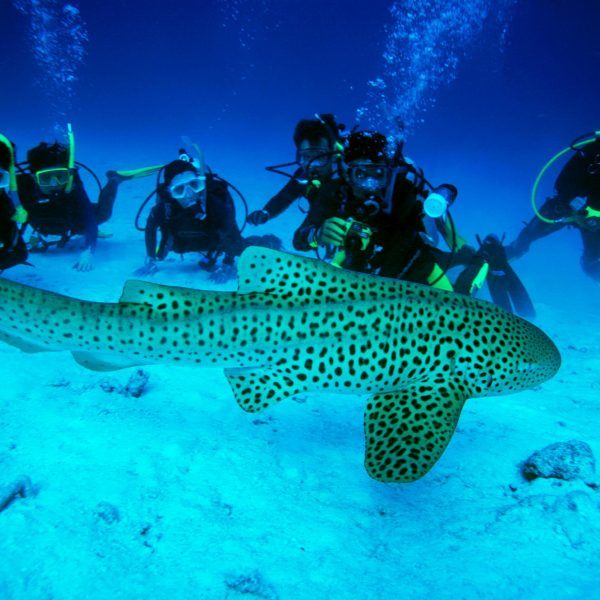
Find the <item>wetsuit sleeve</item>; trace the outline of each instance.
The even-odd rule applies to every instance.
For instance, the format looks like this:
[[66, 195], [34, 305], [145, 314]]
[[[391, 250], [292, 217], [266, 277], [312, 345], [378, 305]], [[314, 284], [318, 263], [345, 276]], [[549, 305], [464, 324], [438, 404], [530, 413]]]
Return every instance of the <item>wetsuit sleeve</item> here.
[[30, 212], [37, 199], [35, 182], [32, 176], [28, 174], [19, 174], [17, 177], [18, 194], [21, 203], [26, 210]]
[[[262, 210], [268, 212], [269, 218], [273, 218], [279, 215], [287, 209], [295, 201], [304, 195], [306, 190], [307, 184], [300, 183], [295, 177], [287, 182], [285, 186], [266, 203]], [[299, 175], [297, 171], [294, 176]]]
[[158, 211], [158, 207], [155, 206], [151, 211], [148, 218], [145, 229], [145, 238], [146, 254], [148, 258], [157, 259], [157, 241], [159, 225]]
[[0, 271], [8, 268], [23, 262], [27, 259], [27, 249], [20, 233], [19, 226], [12, 220], [15, 210], [12, 201], [7, 194], [0, 190]]
[[324, 223], [327, 219], [338, 216], [342, 216], [341, 207], [345, 193], [344, 185], [342, 181], [338, 179], [330, 179], [319, 187], [312, 187], [310, 192], [307, 196], [309, 200], [309, 207], [308, 212], [303, 222], [293, 235], [293, 246], [296, 250], [303, 251], [308, 251], [315, 248], [314, 240], [317, 231]]
[[308, 251], [315, 248], [314, 241], [316, 233], [323, 224], [325, 220], [331, 216], [324, 206], [324, 199], [321, 197], [310, 204], [309, 212], [303, 222], [293, 235], [293, 246], [295, 250], [302, 251]]
[[[554, 223], [547, 223], [536, 217], [526, 224], [517, 237], [506, 249], [508, 258], [511, 259], [518, 258], [526, 253], [533, 242], [549, 235], [561, 229], [567, 224], [566, 222]], [[553, 220], [562, 219], [570, 215], [570, 208], [558, 197], [552, 197], [547, 200], [539, 210], [540, 214], [545, 217]]]
[[86, 192], [82, 182], [77, 172], [74, 178], [73, 189], [69, 192], [72, 196], [76, 209], [79, 213], [79, 217], [83, 225], [83, 233], [85, 241], [84, 249], [89, 249], [94, 253], [96, 245], [98, 232], [98, 226], [95, 213], [94, 206], [91, 202]]
[[207, 192], [210, 196], [207, 200], [207, 215], [211, 223], [215, 223], [215, 249], [220, 252], [224, 252], [225, 256], [223, 262], [226, 264], [232, 264], [236, 256], [239, 256], [245, 247], [244, 240], [240, 232], [236, 221], [235, 206], [233, 199], [227, 188], [227, 185], [216, 180], [208, 189]]

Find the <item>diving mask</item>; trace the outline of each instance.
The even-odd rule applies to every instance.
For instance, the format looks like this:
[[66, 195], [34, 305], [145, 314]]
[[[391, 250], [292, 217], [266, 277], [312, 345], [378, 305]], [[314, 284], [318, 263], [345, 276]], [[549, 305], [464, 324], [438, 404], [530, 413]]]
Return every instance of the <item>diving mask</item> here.
[[350, 183], [354, 186], [370, 192], [388, 187], [390, 177], [390, 168], [384, 164], [369, 163], [367, 164], [362, 163], [349, 166], [348, 171], [348, 176]]
[[297, 153], [297, 163], [305, 169], [317, 167], [324, 167], [330, 164], [333, 153], [319, 146], [314, 147], [310, 147], [299, 149]]
[[9, 188], [10, 182], [10, 173], [4, 169], [0, 169], [0, 189], [1, 189], [5, 190]]
[[206, 186], [206, 177], [197, 175], [190, 172], [186, 179], [186, 175], [176, 176], [173, 181], [176, 182], [168, 188], [170, 194], [173, 199], [180, 200], [188, 196], [195, 196], [204, 190]]
[[71, 170], [68, 168], [51, 168], [38, 171], [35, 174], [36, 181], [40, 188], [45, 189], [57, 189], [62, 187], [66, 187], [69, 183], [71, 178]]

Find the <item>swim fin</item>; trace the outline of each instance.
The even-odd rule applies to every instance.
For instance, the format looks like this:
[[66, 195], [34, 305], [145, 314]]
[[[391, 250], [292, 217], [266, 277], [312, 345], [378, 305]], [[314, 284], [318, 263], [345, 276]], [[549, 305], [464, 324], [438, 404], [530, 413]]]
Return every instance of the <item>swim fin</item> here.
[[490, 234], [485, 237], [483, 241], [477, 236], [481, 248], [480, 251], [489, 265], [489, 270], [486, 281], [493, 302], [505, 309], [522, 317], [530, 319], [535, 318], [536, 312], [530, 297], [524, 285], [514, 270], [509, 264], [505, 249], [500, 239], [496, 235]]
[[165, 166], [163, 165], [155, 165], [153, 166], [130, 170], [110, 170], [106, 172], [107, 179], [115, 179], [119, 182], [148, 176], [158, 172]]

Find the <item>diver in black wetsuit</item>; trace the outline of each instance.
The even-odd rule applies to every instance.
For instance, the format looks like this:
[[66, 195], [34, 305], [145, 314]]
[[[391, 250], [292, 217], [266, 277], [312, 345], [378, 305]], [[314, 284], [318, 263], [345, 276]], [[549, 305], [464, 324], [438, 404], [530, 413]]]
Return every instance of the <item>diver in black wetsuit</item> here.
[[28, 223], [36, 233], [30, 241], [33, 250], [45, 250], [50, 244], [45, 238], [49, 236], [59, 236], [58, 247], [62, 247], [75, 235], [84, 235], [84, 244], [82, 253], [73, 268], [80, 271], [89, 271], [93, 269], [93, 255], [95, 251], [98, 234], [98, 225], [110, 219], [119, 184], [123, 179], [113, 172], [107, 173], [108, 181], [101, 191], [97, 203], [92, 203], [87, 194], [77, 168], [74, 164], [72, 146], [58, 143], [50, 144], [43, 142], [27, 152], [28, 172], [20, 174], [17, 179], [20, 199], [28, 214]]
[[6, 269], [26, 262], [28, 255], [27, 248], [22, 236], [20, 226], [26, 218], [26, 214], [20, 204], [15, 187], [14, 168], [14, 148], [8, 139], [0, 134], [0, 272]]
[[[155, 261], [164, 259], [170, 251], [178, 253], [198, 252], [204, 254], [198, 265], [211, 273], [211, 280], [221, 282], [235, 276], [234, 259], [249, 245], [258, 245], [277, 249], [281, 248], [281, 241], [274, 235], [243, 237], [237, 225], [235, 206], [226, 182], [212, 173], [205, 174], [189, 160], [180, 159], [165, 165], [163, 173], [163, 181], [157, 189], [157, 200], [149, 215], [145, 230], [146, 259], [145, 265], [136, 271], [136, 275], [153, 275], [158, 269]], [[217, 261], [222, 254], [222, 261]]]
[[[576, 152], [565, 165], [555, 181], [555, 195], [547, 199], [533, 219], [525, 226], [516, 239], [506, 248], [509, 259], [518, 258], [527, 252], [534, 241], [549, 235], [565, 227], [572, 227], [579, 230], [583, 246], [583, 252], [580, 262], [583, 271], [595, 281], [600, 282], [600, 136], [597, 131], [594, 138], [589, 138], [588, 143], [574, 142], [571, 146]], [[551, 162], [564, 153], [563, 150]]]
[[321, 184], [335, 175], [337, 160], [341, 146], [337, 146], [339, 139], [339, 132], [344, 127], [337, 124], [333, 115], [329, 114], [322, 114], [316, 119], [301, 119], [296, 126], [293, 137], [296, 150], [296, 162], [288, 165], [277, 165], [280, 167], [297, 163], [298, 167], [286, 185], [266, 203], [262, 209], [251, 212], [246, 220], [253, 225], [261, 225], [281, 214], [295, 202], [305, 196], [309, 201]]
[[294, 236], [294, 249], [302, 251], [323, 247], [335, 266], [432, 285], [452, 291], [452, 285], [437, 263], [433, 249], [426, 241], [422, 200], [424, 181], [420, 172], [397, 152], [392, 157], [386, 137], [377, 132], [363, 131], [348, 135], [344, 156], [347, 167], [342, 178], [325, 181], [310, 205], [309, 212]]

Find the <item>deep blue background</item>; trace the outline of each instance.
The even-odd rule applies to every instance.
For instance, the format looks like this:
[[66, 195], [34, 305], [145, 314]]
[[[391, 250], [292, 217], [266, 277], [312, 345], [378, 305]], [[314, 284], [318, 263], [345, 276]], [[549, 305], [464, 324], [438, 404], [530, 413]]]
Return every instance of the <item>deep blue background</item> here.
[[[84, 0], [78, 4], [88, 29], [87, 57], [81, 68], [72, 104], [64, 102], [66, 116], [76, 129], [78, 158], [101, 172], [107, 168], [131, 168], [170, 160], [183, 133], [192, 136], [205, 148], [209, 164], [246, 191], [251, 208], [258, 207], [284, 183], [262, 167], [293, 158], [291, 135], [295, 122], [316, 112], [332, 112], [352, 127], [357, 108], [365, 102], [368, 81], [382, 75], [386, 30], [391, 24], [388, 1], [351, 2], [322, 0], [234, 2], [180, 0], [172, 3], [135, 0], [109, 0], [103, 3]], [[600, 18], [600, 3], [594, 0], [522, 0], [514, 3], [504, 46], [495, 34], [481, 36], [460, 61], [457, 78], [438, 92], [435, 106], [419, 117], [425, 119], [410, 135], [405, 151], [419, 163], [433, 182], [452, 181], [461, 189], [454, 216], [466, 235], [493, 230], [515, 235], [523, 219], [530, 217], [529, 194], [534, 177], [546, 160], [580, 133], [600, 128], [600, 46], [597, 29]], [[5, 24], [0, 42], [3, 84], [0, 99], [0, 131], [13, 138], [22, 150], [52, 135], [56, 118], [36, 80], [40, 77], [26, 36], [27, 20], [8, 2], [0, 3], [0, 22]], [[541, 195], [550, 191], [556, 170], [544, 182]], [[576, 258], [579, 249], [577, 238], [568, 238]]]

